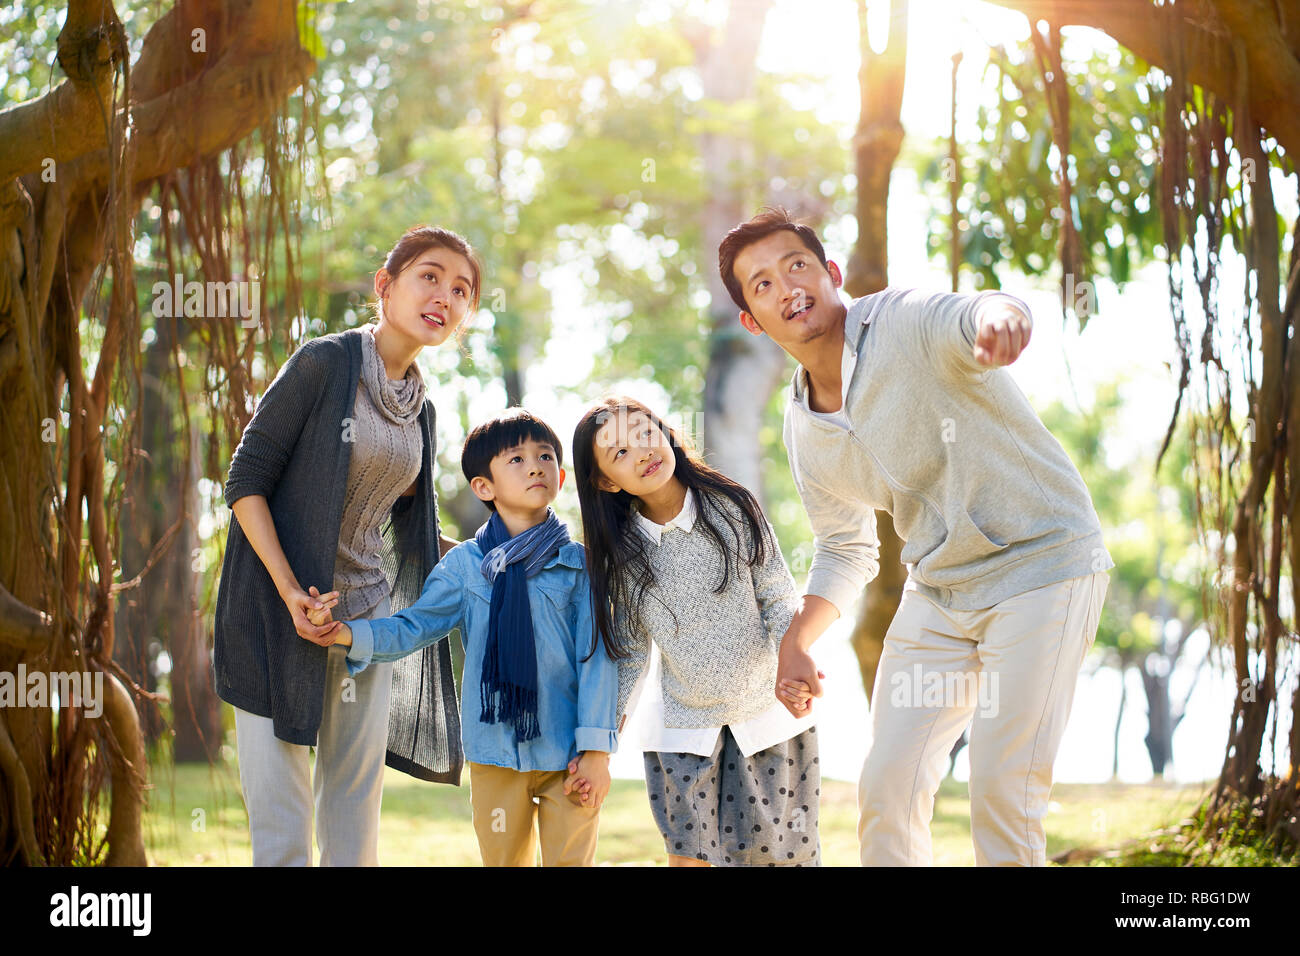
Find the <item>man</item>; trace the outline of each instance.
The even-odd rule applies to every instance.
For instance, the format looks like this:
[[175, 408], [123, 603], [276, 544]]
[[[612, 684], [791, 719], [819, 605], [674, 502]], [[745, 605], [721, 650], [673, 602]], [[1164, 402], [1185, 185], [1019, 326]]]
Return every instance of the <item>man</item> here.
[[928, 865], [931, 861], [929, 820], [950, 749], [969, 723], [972, 836], [978, 865], [1043, 865], [1052, 766], [1069, 714], [1077, 673], [1095, 635], [1112, 561], [1104, 548], [1099, 521], [1081, 476], [1002, 367], [1016, 360], [1033, 331], [1029, 310], [1019, 299], [991, 291], [970, 296], [887, 289], [844, 305], [838, 294], [842, 276], [813, 231], [777, 208], [733, 228], [718, 248], [721, 274], [748, 332], [767, 335], [797, 360], [783, 434], [792, 472], [814, 533], [815, 552], [802, 605], [782, 640], [776, 694], [797, 717], [805, 715], [812, 701], [795, 686], [804, 681], [813, 697], [822, 693], [809, 647], [854, 601], [879, 568], [874, 509], [891, 513], [910, 575], [886, 639], [872, 698], [873, 739], [859, 785], [861, 860], [864, 865]]

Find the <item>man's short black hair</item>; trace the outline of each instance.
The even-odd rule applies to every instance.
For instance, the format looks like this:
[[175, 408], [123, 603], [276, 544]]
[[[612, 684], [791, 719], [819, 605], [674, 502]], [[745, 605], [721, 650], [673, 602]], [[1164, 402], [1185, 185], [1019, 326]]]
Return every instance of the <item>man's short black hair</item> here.
[[[461, 463], [467, 482], [478, 476], [493, 481], [489, 462], [505, 450], [516, 447], [529, 439], [554, 447], [558, 466], [563, 466], [563, 448], [560, 440], [552, 428], [543, 421], [522, 408], [512, 408], [500, 415], [475, 427], [467, 437], [463, 448]], [[497, 510], [493, 501], [485, 501], [486, 506], [493, 511]]]
[[733, 301], [743, 311], [750, 311], [744, 295], [742, 282], [735, 274], [735, 260], [744, 249], [777, 232], [784, 230], [793, 233], [818, 260], [824, 269], [828, 268], [828, 262], [823, 245], [814, 230], [809, 226], [798, 221], [782, 206], [764, 208], [759, 214], [730, 230], [719, 245], [719, 266], [721, 278]]

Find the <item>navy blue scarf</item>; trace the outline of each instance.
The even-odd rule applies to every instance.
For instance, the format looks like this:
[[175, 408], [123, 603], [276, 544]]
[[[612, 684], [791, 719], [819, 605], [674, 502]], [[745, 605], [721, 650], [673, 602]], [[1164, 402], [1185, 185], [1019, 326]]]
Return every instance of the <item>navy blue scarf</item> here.
[[567, 528], [548, 507], [546, 520], [512, 538], [499, 515], [495, 511], [474, 537], [484, 557], [479, 570], [492, 585], [488, 630], [480, 686], [482, 723], [510, 722], [514, 725], [516, 743], [540, 737], [537, 709], [537, 667], [533, 623], [525, 579], [536, 574], [570, 539]]

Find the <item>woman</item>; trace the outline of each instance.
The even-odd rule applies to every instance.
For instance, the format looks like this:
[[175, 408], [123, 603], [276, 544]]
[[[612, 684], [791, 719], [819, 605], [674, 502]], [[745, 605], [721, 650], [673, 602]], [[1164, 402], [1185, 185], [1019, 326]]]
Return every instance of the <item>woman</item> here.
[[[321, 637], [338, 624], [314, 628], [305, 612], [338, 597], [338, 619], [385, 616], [411, 603], [440, 554], [434, 482], [435, 420], [415, 359], [422, 348], [442, 345], [479, 303], [480, 267], [468, 242], [447, 230], [420, 226], [403, 234], [374, 278], [378, 323], [308, 341], [292, 355], [260, 401], [232, 458], [224, 496], [233, 511], [215, 615], [215, 669], [218, 695], [235, 707], [241, 786], [248, 812], [255, 865], [310, 865], [313, 803], [321, 865], [375, 865], [384, 762], [425, 779], [458, 784], [463, 759], [457, 706], [447, 641], [395, 665], [376, 666], [349, 679], [342, 647], [322, 647], [294, 636]], [[317, 746], [315, 780], [311, 780], [307, 750]]]

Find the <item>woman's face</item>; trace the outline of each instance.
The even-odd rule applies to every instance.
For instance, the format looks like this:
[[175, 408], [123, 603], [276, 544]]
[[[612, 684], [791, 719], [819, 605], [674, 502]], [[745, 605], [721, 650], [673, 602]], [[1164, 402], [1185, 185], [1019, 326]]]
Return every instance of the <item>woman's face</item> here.
[[474, 296], [473, 271], [468, 260], [461, 254], [443, 247], [433, 246], [421, 252], [394, 278], [384, 269], [380, 269], [375, 278], [375, 291], [383, 303], [383, 317], [386, 322], [422, 346], [438, 346], [464, 322]]
[[596, 487], [608, 492], [623, 490], [637, 498], [658, 491], [673, 478], [676, 463], [674, 451], [665, 433], [643, 412], [636, 410], [620, 410], [608, 417], [594, 437], [594, 455], [599, 474]]

